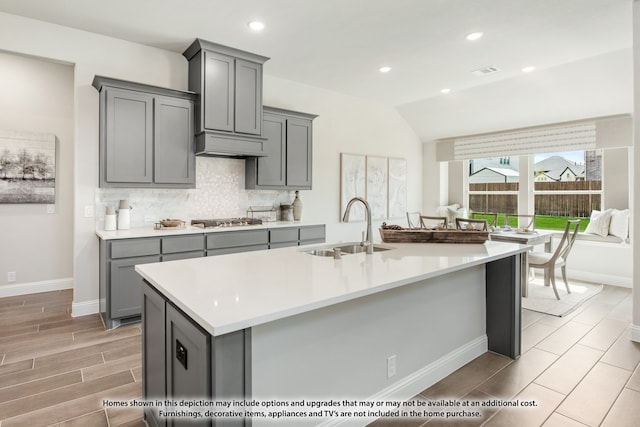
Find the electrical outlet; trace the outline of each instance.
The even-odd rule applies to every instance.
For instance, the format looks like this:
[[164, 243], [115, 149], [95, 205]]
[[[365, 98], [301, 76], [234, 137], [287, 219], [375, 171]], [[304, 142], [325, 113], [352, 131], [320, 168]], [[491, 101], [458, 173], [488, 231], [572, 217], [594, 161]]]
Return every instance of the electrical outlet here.
[[393, 377], [396, 373], [396, 355], [392, 355], [387, 358], [387, 378], [389, 378]]
[[55, 205], [51, 204], [49, 204], [46, 206], [46, 210], [47, 214], [54, 214], [55, 212]]
[[91, 205], [87, 205], [85, 206], [84, 207], [84, 217], [89, 218], [94, 216], [94, 207]]
[[8, 272], [7, 275], [7, 281], [11, 283], [11, 282], [15, 282], [17, 280], [16, 276], [16, 272]]
[[154, 222], [156, 221], [155, 216], [151, 215], [144, 215], [144, 222]]

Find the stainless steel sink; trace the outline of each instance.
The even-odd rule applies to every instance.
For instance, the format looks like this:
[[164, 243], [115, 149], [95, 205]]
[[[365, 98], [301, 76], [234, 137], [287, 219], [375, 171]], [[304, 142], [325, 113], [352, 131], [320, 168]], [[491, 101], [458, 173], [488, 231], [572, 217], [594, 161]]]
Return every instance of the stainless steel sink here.
[[314, 249], [310, 250], [301, 251], [303, 252], [311, 255], [329, 257], [334, 257], [335, 253], [335, 251], [331, 249]]
[[[355, 254], [354, 253], [365, 253], [368, 248], [357, 243], [355, 244], [348, 244], [340, 246], [335, 246], [335, 248], [339, 248], [343, 253]], [[381, 246], [373, 244], [373, 251], [376, 252], [385, 251], [391, 249], [391, 248]]]
[[[357, 242], [351, 243], [340, 243], [332, 245], [326, 245], [322, 248], [318, 248], [303, 250], [301, 252], [316, 256], [332, 257], [336, 257], [336, 250], [340, 249], [341, 255], [362, 253], [366, 253], [367, 247]], [[373, 251], [375, 252], [386, 251], [394, 248], [373, 244]]]

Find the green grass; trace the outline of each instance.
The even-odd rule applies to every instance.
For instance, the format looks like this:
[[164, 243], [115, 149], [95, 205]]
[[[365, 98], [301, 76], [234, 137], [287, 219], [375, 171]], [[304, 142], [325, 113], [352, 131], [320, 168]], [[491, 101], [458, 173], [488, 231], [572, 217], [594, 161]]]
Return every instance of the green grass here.
[[591, 219], [587, 218], [561, 217], [543, 216], [536, 216], [535, 225], [535, 229], [540, 229], [555, 230], [564, 231], [566, 224], [567, 220], [581, 219], [580, 227], [580, 231], [584, 231]]
[[[567, 220], [579, 219], [581, 220], [580, 227], [580, 231], [584, 231], [589, 223], [589, 218], [562, 217], [548, 216], [537, 215], [535, 219], [535, 229], [556, 230], [560, 231], [564, 231], [566, 224]], [[506, 219], [506, 214], [499, 214], [497, 221], [498, 226], [502, 226], [505, 225]], [[517, 225], [513, 222], [512, 226], [514, 227]]]

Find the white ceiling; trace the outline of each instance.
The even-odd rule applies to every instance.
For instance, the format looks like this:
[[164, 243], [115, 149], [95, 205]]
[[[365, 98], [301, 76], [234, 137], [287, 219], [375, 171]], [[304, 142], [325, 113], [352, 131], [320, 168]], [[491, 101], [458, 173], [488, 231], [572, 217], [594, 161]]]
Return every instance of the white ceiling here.
[[[85, 30], [181, 53], [197, 37], [271, 57], [265, 65], [266, 74], [396, 106], [441, 96], [440, 89], [450, 88], [453, 93], [519, 76], [523, 67], [533, 65], [537, 71], [632, 47], [631, 0], [183, 0], [0, 0], [0, 11]], [[262, 20], [267, 28], [260, 34], [251, 33], [246, 26], [250, 20]], [[501, 72], [479, 77], [470, 72], [487, 66], [497, 66]], [[484, 31], [484, 37], [474, 42], [467, 41], [464, 35], [475, 31]], [[393, 70], [386, 74], [378, 73], [378, 67], [388, 64]]]

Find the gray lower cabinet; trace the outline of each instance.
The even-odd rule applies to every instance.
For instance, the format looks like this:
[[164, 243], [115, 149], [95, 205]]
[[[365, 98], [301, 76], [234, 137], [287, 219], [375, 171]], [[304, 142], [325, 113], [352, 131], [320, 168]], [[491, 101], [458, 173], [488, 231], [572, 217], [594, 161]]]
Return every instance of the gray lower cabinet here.
[[168, 188], [195, 188], [195, 174], [194, 103], [197, 98], [196, 94], [98, 76], [96, 76], [92, 84], [100, 92], [100, 156], [99, 181], [100, 187]]
[[128, 258], [110, 261], [110, 278], [111, 282], [110, 297], [110, 317], [114, 319], [120, 319], [139, 315], [141, 310], [141, 303], [140, 286], [141, 278], [135, 271], [135, 265], [149, 263], [160, 262], [160, 255], [153, 256]]
[[[142, 366], [143, 370], [142, 377], [142, 392], [146, 399], [155, 401], [159, 400], [164, 401], [166, 397], [166, 354], [165, 331], [166, 311], [164, 298], [151, 287], [143, 282], [142, 287], [142, 322], [143, 328], [142, 357], [143, 361]], [[145, 408], [145, 417], [149, 426], [154, 427], [166, 426], [165, 419], [158, 416], [158, 408]]]
[[299, 228], [295, 227], [290, 228], [278, 228], [269, 230], [269, 245], [270, 249], [274, 249], [284, 247], [294, 246], [298, 246], [299, 242]]
[[141, 264], [199, 257], [204, 256], [204, 234], [199, 234], [163, 237], [108, 240], [100, 240], [100, 312], [107, 329], [111, 329], [118, 326], [123, 322], [139, 319], [142, 304], [140, 291], [142, 279], [135, 271], [135, 265]]
[[[162, 401], [169, 399], [179, 401], [185, 399], [204, 400], [242, 399], [248, 397], [250, 386], [246, 377], [250, 364], [250, 330], [242, 330], [217, 337], [213, 337], [198, 325], [186, 314], [175, 306], [148, 283], [143, 281], [142, 288], [143, 309], [142, 314], [142, 344], [143, 398], [147, 400]], [[152, 427], [179, 426], [244, 426], [246, 422], [242, 418], [228, 419], [215, 419], [211, 417], [195, 420], [186, 417], [180, 418], [161, 417], [156, 408], [146, 408], [144, 412], [147, 424]]]
[[245, 188], [250, 189], [311, 189], [312, 185], [312, 122], [316, 115], [268, 107], [263, 108], [263, 136], [267, 139], [263, 145], [265, 157], [247, 158], [246, 163], [246, 172]]
[[111, 329], [125, 322], [140, 319], [142, 303], [140, 290], [142, 279], [135, 271], [135, 265], [156, 262], [161, 262], [250, 251], [271, 249], [315, 243], [325, 242], [325, 225], [308, 226], [280, 227], [268, 229], [227, 231], [158, 237], [109, 240], [100, 240], [100, 312], [107, 329]]
[[269, 232], [266, 228], [259, 230], [248, 230], [224, 232], [216, 232], [207, 234], [207, 256], [211, 256], [268, 249], [269, 247]]
[[326, 229], [325, 225], [315, 225], [313, 226], [306, 226], [300, 227], [299, 232], [299, 244], [301, 245], [319, 243], [324, 243], [326, 238]]
[[[166, 303], [166, 324], [165, 328], [166, 348], [166, 383], [167, 397], [174, 400], [191, 399], [198, 399], [204, 396], [211, 396], [210, 352], [211, 348], [210, 335], [204, 331], [179, 311], [172, 304]], [[167, 425], [174, 426], [211, 426], [211, 420], [206, 418], [199, 419], [195, 421], [188, 417], [172, 419]]]

